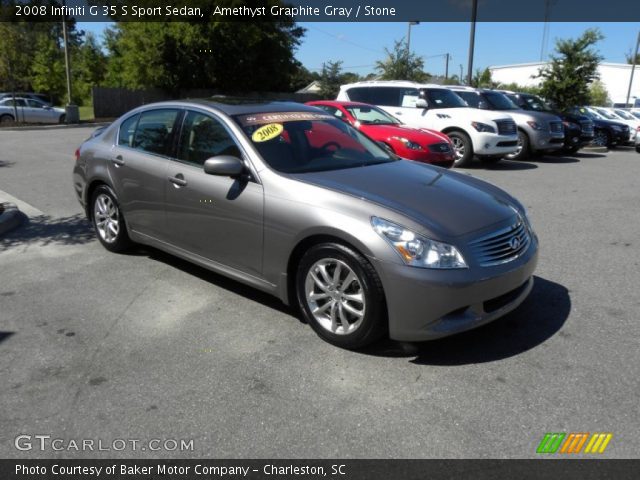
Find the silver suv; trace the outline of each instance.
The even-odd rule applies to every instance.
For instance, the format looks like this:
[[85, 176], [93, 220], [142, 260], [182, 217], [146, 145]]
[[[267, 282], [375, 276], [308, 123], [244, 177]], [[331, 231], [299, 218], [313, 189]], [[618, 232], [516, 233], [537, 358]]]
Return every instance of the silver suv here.
[[553, 152], [562, 148], [564, 141], [564, 128], [561, 117], [548, 113], [522, 110], [503, 93], [491, 90], [460, 86], [448, 86], [448, 88], [460, 96], [470, 107], [487, 110], [502, 111], [509, 114], [517, 124], [518, 132], [518, 149], [505, 157], [514, 160], [524, 159], [535, 153]]

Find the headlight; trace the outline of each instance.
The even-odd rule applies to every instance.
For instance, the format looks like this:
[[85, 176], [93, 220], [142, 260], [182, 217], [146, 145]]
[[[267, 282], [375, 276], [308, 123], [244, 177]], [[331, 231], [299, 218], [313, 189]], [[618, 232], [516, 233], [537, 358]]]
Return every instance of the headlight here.
[[479, 132], [496, 133], [496, 129], [492, 126], [484, 123], [478, 122], [471, 122], [471, 125]]
[[407, 148], [411, 150], [417, 150], [415, 151], [423, 150], [423, 148], [418, 144], [409, 140], [409, 139], [402, 137], [394, 137], [396, 136], [392, 137], [391, 138], [400, 142]]
[[372, 217], [371, 221], [374, 230], [386, 240], [400, 256], [405, 264], [416, 267], [436, 269], [448, 269], [467, 268], [467, 264], [460, 253], [454, 246], [425, 238], [401, 226], [377, 217]]
[[527, 121], [527, 123], [532, 129], [541, 131], [546, 129], [544, 125], [534, 121]]

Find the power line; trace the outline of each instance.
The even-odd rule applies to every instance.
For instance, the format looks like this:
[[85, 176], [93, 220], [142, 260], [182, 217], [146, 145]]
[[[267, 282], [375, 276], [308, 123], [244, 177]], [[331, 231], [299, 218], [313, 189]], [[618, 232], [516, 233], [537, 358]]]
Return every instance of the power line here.
[[341, 36], [323, 30], [311, 25], [307, 25], [306, 28], [309, 28], [313, 30], [316, 30], [324, 34], [332, 37], [338, 40], [352, 45], [362, 49], [377, 53], [381, 53], [383, 54], [386, 52], [379, 50], [373, 49], [359, 44], [341, 37]]

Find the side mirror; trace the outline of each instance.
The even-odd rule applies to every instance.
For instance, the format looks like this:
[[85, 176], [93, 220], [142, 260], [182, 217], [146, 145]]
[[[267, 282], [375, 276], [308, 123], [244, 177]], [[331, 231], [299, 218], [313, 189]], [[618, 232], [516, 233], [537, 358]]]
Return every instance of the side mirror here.
[[489, 107], [488, 103], [483, 100], [480, 100], [478, 104], [478, 108], [481, 109], [489, 109]]
[[236, 177], [242, 174], [245, 170], [245, 166], [241, 159], [233, 156], [225, 155], [220, 155], [207, 159], [204, 163], [204, 173], [212, 175], [221, 176]]
[[421, 98], [417, 99], [415, 104], [416, 108], [424, 108], [424, 109], [428, 108], [428, 103], [425, 99]]
[[382, 141], [377, 141], [378, 146], [380, 147], [388, 153], [392, 154], [396, 155], [395, 154], [388, 144]]

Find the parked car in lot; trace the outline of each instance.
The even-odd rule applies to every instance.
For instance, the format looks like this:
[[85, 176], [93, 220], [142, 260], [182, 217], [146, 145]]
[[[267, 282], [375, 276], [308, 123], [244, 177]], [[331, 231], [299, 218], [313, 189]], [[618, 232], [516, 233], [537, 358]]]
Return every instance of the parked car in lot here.
[[446, 135], [433, 130], [413, 128], [403, 124], [397, 119], [381, 109], [367, 104], [352, 102], [326, 101], [307, 102], [307, 105], [318, 107], [353, 126], [374, 140], [382, 143], [397, 155], [406, 159], [428, 163], [447, 168], [452, 166], [456, 159], [451, 141]]
[[519, 160], [527, 158], [532, 154], [550, 152], [560, 149], [564, 143], [564, 128], [561, 120], [558, 116], [543, 112], [525, 111], [500, 92], [484, 89], [478, 89], [462, 86], [448, 86], [448, 88], [460, 96], [470, 107], [507, 113], [515, 120], [518, 130], [518, 146], [516, 151], [506, 156], [507, 159]]
[[635, 143], [636, 132], [640, 125], [640, 121], [631, 115], [624, 113], [619, 113], [613, 109], [601, 107], [587, 107], [595, 111], [600, 115], [609, 120], [620, 122], [628, 125], [630, 129], [629, 143]]
[[539, 244], [523, 205], [505, 191], [470, 176], [396, 157], [348, 124], [313, 107], [287, 102], [229, 105], [203, 101], [177, 101], [147, 105], [131, 111], [78, 147], [73, 173], [74, 190], [104, 248], [116, 252], [126, 250], [131, 241], [151, 245], [276, 296], [300, 309], [305, 320], [324, 339], [343, 348], [359, 348], [387, 333], [396, 340], [415, 341], [438, 338], [480, 326], [516, 308], [531, 291]]
[[584, 107], [574, 107], [568, 111], [572, 114], [586, 116], [592, 120], [594, 124], [594, 137], [593, 144], [610, 148], [620, 145], [624, 145], [629, 141], [630, 135], [630, 131], [629, 126], [623, 123], [608, 120], [596, 112]]
[[640, 153], [640, 129], [638, 129], [635, 142], [635, 146], [636, 152]]
[[436, 130], [448, 135], [452, 140], [457, 158], [455, 166], [469, 166], [475, 156], [486, 161], [495, 161], [516, 151], [518, 142], [517, 129], [514, 121], [508, 114], [472, 109], [459, 97], [449, 90], [441, 86], [404, 81], [365, 81], [341, 86], [337, 100], [361, 102], [378, 106], [409, 126]]
[[522, 109], [527, 111], [549, 113], [559, 117], [563, 123], [565, 137], [562, 152], [572, 154], [592, 142], [594, 138], [594, 123], [586, 116], [556, 111], [542, 99], [536, 95], [525, 93], [502, 90], [497, 90], [504, 94], [511, 100]]
[[65, 119], [65, 110], [60, 108], [51, 107], [38, 100], [27, 98], [17, 98], [7, 98], [0, 100], [0, 123], [7, 123], [17, 121], [31, 123], [64, 123]]
[[43, 93], [27, 92], [0, 92], [0, 100], [7, 98], [11, 98], [15, 97], [26, 98], [40, 101], [41, 102], [48, 106], [53, 106], [51, 96]]

